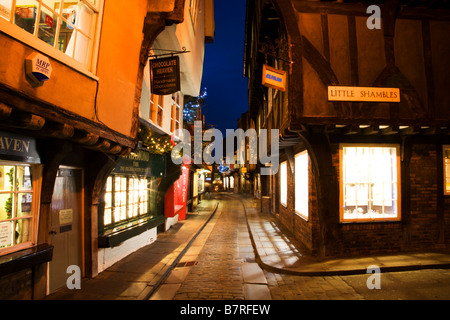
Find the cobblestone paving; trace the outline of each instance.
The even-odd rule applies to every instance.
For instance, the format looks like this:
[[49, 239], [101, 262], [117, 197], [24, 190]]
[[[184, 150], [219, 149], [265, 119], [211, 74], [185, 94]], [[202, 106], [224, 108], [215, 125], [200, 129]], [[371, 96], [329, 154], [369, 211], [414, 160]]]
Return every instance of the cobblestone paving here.
[[[198, 263], [192, 267], [174, 296], [173, 300], [245, 300], [244, 280], [241, 267], [244, 263], [253, 261], [254, 255], [247, 228], [245, 215], [240, 202], [221, 199], [223, 206], [215, 225], [197, 258]], [[363, 299], [356, 291], [339, 277], [304, 277], [292, 275], [280, 274], [263, 271], [273, 300], [346, 299]]]
[[[241, 266], [245, 259], [240, 252], [239, 234], [245, 224], [245, 217], [243, 213], [242, 208], [238, 202], [224, 201], [224, 205], [221, 213], [210, 235], [198, 257], [198, 264], [192, 267], [173, 299], [178, 300], [182, 299], [189, 300], [244, 300], [243, 280]], [[244, 236], [241, 242], [246, 241]]]
[[364, 298], [359, 294], [340, 277], [339, 276], [321, 277], [309, 277], [265, 272], [271, 292], [273, 300], [359, 300]]

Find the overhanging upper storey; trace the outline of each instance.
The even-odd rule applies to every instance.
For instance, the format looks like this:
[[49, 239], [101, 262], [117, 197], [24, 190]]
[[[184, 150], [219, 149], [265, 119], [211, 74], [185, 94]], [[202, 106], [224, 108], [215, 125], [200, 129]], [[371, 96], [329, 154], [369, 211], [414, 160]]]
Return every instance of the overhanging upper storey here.
[[[338, 125], [407, 126], [427, 126], [440, 128], [448, 126], [450, 119], [450, 97], [447, 91], [450, 75], [450, 13], [448, 1], [348, 1], [340, 2], [284, 0], [262, 1], [249, 1], [248, 6], [254, 9], [248, 10], [246, 58], [255, 57], [249, 53], [256, 47], [249, 44], [261, 39], [261, 29], [279, 19], [281, 27], [277, 30], [285, 30], [289, 63], [278, 63], [288, 74], [286, 103], [287, 107], [280, 112], [280, 129], [300, 130], [304, 125]], [[278, 16], [269, 16], [263, 11], [266, 5], [272, 5]], [[253, 71], [254, 83], [258, 82], [261, 76], [258, 67], [246, 68]], [[246, 66], [266, 63], [260, 60], [246, 61]], [[248, 33], [250, 26], [257, 31], [251, 37]], [[256, 85], [250, 88], [252, 93], [260, 89]], [[278, 39], [282, 40], [283, 33], [279, 32]], [[250, 100], [250, 111], [255, 104]], [[369, 9], [369, 5], [377, 5]]]

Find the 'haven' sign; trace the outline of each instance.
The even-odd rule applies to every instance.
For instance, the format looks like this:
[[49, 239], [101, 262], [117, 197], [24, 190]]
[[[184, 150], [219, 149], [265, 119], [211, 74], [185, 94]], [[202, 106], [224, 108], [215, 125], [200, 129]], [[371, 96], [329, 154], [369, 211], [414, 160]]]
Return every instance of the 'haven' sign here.
[[276, 89], [284, 92], [286, 89], [286, 71], [276, 69], [266, 65], [263, 65], [262, 85]]
[[365, 87], [334, 86], [333, 86], [328, 86], [328, 99], [329, 101], [372, 102], [400, 102], [400, 89], [398, 88]]

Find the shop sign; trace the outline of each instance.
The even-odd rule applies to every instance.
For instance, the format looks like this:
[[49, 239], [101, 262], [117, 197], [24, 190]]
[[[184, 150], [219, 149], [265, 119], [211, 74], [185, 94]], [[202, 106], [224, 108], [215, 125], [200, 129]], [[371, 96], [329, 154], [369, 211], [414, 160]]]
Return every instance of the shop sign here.
[[276, 69], [266, 65], [263, 65], [262, 85], [276, 89], [284, 92], [286, 89], [286, 71]]
[[7, 160], [27, 162], [34, 163], [40, 163], [40, 159], [38, 153], [36, 149], [36, 142], [34, 138], [22, 136], [15, 134], [0, 131], [0, 158]]
[[49, 80], [51, 76], [52, 71], [52, 67], [49, 59], [45, 56], [36, 52], [34, 52], [26, 58], [26, 75], [30, 78], [36, 82], [41, 82]]
[[398, 88], [365, 87], [336, 86], [335, 86], [328, 86], [328, 99], [329, 101], [370, 102], [400, 102], [400, 89]]
[[4, 222], [0, 223], [0, 247], [6, 246], [10, 246], [12, 243], [12, 223], [8, 221], [6, 222]]
[[151, 86], [151, 93], [158, 95], [165, 95], [172, 94], [180, 90], [180, 70], [179, 59], [178, 55], [173, 57], [157, 59], [150, 60]]
[[121, 158], [116, 166], [113, 170], [113, 173], [130, 174], [142, 176], [148, 176], [163, 177], [165, 174], [165, 161], [164, 156], [152, 154], [143, 150], [139, 150]]

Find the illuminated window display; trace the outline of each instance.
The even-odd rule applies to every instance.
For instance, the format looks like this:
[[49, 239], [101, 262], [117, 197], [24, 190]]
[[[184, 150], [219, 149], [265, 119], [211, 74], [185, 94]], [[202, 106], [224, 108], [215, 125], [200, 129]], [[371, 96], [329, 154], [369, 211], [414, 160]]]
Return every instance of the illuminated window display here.
[[450, 195], [450, 145], [446, 145], [448, 146], [444, 146], [443, 150], [444, 162], [444, 194], [446, 195]]
[[28, 165], [5, 161], [0, 161], [0, 252], [10, 249], [15, 249], [12, 247], [24, 247], [19, 245], [27, 244], [31, 245], [33, 233], [33, 224], [36, 213], [33, 207], [33, 198], [32, 167]]
[[285, 206], [287, 206], [287, 162], [285, 161], [286, 162], [282, 162], [280, 166], [280, 203]]
[[105, 203], [104, 212], [104, 224], [105, 228], [112, 227], [133, 218], [148, 215], [150, 211], [150, 193], [152, 189], [154, 181], [154, 178], [142, 178], [130, 176], [114, 175], [107, 178], [104, 199]]
[[308, 187], [309, 189], [308, 171], [308, 155], [307, 151], [305, 151], [300, 153], [295, 156], [295, 212], [304, 218], [308, 220], [308, 211], [309, 194]]
[[341, 153], [341, 221], [387, 220], [400, 220], [399, 191], [399, 167], [398, 146], [357, 146], [343, 145]]

